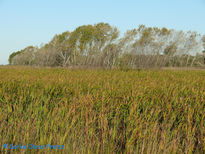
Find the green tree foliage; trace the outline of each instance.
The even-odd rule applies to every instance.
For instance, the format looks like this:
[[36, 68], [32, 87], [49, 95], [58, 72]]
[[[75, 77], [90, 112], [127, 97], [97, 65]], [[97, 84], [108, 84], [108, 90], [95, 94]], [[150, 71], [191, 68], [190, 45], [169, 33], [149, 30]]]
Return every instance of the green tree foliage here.
[[[172, 66], [192, 66], [197, 65], [202, 66], [202, 52], [205, 48], [205, 36], [201, 37], [197, 32], [187, 32], [171, 30], [166, 28], [148, 27], [141, 25], [136, 29], [128, 30], [121, 38], [119, 30], [115, 27], [113, 27], [106, 23], [99, 23], [94, 25], [84, 25], [77, 28], [71, 32], [67, 31], [54, 36], [51, 41], [40, 48], [36, 50], [32, 46], [20, 51], [12, 53], [9, 58], [9, 63], [19, 65], [55, 66], [72, 67], [72, 66], [100, 67], [110, 68], [117, 67], [123, 67], [136, 68]], [[31, 48], [31, 51], [28, 49]]]
[[20, 51], [14, 52], [9, 56], [9, 60], [8, 60], [10, 65], [13, 64], [12, 61], [14, 57], [22, 53], [24, 51], [22, 50]]
[[202, 38], [202, 39], [204, 50], [205, 53], [205, 34]]
[[33, 59], [34, 59], [34, 53], [37, 49], [37, 48], [33, 46], [29, 46], [24, 49], [13, 53], [9, 56], [9, 64], [14, 64], [27, 65], [31, 64]]

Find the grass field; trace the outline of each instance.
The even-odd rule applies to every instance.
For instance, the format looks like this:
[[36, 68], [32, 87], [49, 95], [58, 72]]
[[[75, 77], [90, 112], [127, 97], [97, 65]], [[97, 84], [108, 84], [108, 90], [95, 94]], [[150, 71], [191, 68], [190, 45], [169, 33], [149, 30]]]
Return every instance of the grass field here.
[[[34, 68], [14, 67], [2, 67], [0, 70], [0, 152], [43, 153], [41, 152], [66, 153], [149, 153], [205, 153], [205, 71], [197, 70], [149, 70], [143, 71], [95, 70], [77, 70]], [[21, 148], [14, 149], [4, 148], [2, 144], [27, 145], [31, 144], [38, 145], [64, 145], [64, 149], [19, 149]]]

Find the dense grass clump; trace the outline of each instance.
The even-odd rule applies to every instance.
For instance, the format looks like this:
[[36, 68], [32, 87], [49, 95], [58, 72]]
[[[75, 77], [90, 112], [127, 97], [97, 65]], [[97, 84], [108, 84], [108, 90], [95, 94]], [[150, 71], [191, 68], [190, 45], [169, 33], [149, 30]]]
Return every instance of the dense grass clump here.
[[[150, 70], [143, 71], [93, 70], [41, 69], [37, 68], [7, 67], [0, 69], [0, 152], [17, 152], [40, 153], [44, 152], [65, 153], [205, 153], [205, 71], [173, 71], [168, 70], [164, 71]], [[40, 150], [4, 149], [2, 145], [4, 144], [27, 145], [31, 144], [40, 145], [52, 144], [55, 145], [64, 145], [64, 150], [50, 150], [46, 149]]]

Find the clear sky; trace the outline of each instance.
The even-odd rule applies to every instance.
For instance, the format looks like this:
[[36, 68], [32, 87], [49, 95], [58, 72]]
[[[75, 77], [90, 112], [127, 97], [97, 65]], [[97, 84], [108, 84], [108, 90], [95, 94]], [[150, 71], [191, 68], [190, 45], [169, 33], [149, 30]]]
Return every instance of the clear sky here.
[[205, 34], [205, 0], [71, 0], [0, 0], [0, 64], [7, 64], [9, 55], [13, 52], [24, 48], [30, 45], [38, 46], [42, 43], [46, 43], [50, 41], [53, 36], [68, 30], [71, 31], [79, 26], [87, 24], [94, 24], [100, 22], [105, 22], [117, 27], [118, 27], [121, 32], [125, 32], [126, 30], [136, 28], [141, 24], [148, 26], [166, 27], [171, 29], [182, 30], [186, 31], [191, 30], [196, 31], [202, 34]]

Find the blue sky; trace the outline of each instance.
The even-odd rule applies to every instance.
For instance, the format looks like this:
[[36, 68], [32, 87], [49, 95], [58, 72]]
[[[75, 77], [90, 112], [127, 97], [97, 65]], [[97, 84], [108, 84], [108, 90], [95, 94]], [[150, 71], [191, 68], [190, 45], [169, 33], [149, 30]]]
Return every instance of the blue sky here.
[[54, 35], [68, 30], [71, 31], [80, 25], [89, 24], [94, 24], [100, 22], [105, 22], [117, 27], [118, 27], [121, 32], [125, 32], [126, 30], [136, 28], [141, 24], [148, 26], [166, 27], [172, 29], [188, 31], [189, 30], [196, 31], [202, 34], [205, 34], [205, 0], [100, 0], [44, 0], [0, 0], [0, 64], [7, 64], [9, 55], [13, 52], [24, 48], [30, 45], [38, 46], [42, 43], [48, 43]]

